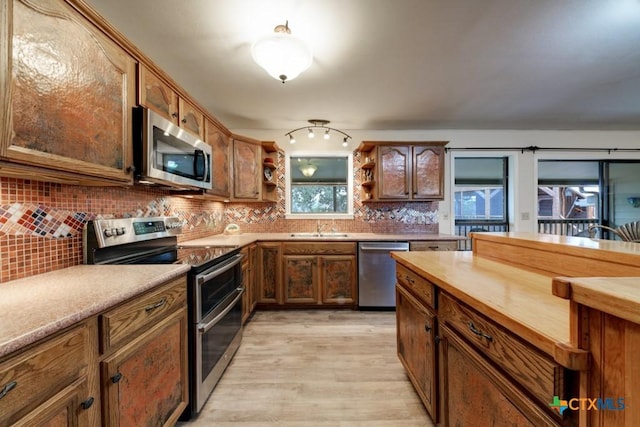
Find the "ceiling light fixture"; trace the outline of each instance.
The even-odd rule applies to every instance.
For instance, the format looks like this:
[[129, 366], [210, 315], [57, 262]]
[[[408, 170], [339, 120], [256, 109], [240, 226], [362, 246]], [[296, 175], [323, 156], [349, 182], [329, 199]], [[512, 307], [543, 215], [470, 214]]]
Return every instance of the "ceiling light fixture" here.
[[257, 40], [252, 46], [251, 51], [253, 59], [257, 64], [267, 71], [267, 73], [284, 84], [287, 81], [292, 80], [309, 67], [313, 60], [312, 54], [308, 47], [299, 39], [293, 36], [288, 26], [288, 20], [284, 25], [279, 25], [274, 28], [274, 33]]
[[300, 166], [299, 169], [304, 176], [307, 177], [312, 177], [315, 172], [319, 169], [315, 165], [308, 163]]
[[296, 142], [296, 140], [293, 134], [298, 131], [305, 129], [308, 129], [308, 138], [314, 138], [315, 135], [313, 131], [314, 128], [324, 130], [323, 138], [327, 140], [331, 138], [330, 131], [336, 132], [343, 135], [343, 141], [342, 146], [347, 148], [349, 140], [351, 136], [341, 130], [337, 129], [327, 126], [331, 121], [320, 119], [311, 119], [307, 121], [312, 124], [310, 126], [306, 126], [291, 130], [284, 135], [289, 137], [289, 140], [292, 144]]

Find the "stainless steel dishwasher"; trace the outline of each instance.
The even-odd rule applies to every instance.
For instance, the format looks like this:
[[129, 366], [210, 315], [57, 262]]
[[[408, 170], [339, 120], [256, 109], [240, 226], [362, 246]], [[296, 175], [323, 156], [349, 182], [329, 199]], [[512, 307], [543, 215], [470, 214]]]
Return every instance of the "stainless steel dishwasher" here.
[[358, 306], [362, 309], [391, 309], [395, 308], [395, 290], [396, 276], [395, 261], [390, 257], [390, 252], [395, 251], [409, 251], [409, 242], [360, 242], [358, 245], [358, 270], [359, 274], [358, 283]]

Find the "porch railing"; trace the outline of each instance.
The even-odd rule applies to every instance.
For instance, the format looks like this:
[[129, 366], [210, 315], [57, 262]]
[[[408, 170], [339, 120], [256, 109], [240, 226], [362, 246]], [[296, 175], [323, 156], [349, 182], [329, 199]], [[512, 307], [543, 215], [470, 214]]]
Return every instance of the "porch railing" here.
[[[459, 236], [467, 236], [471, 232], [503, 232], [508, 231], [508, 223], [491, 221], [480, 221], [460, 220], [455, 223], [455, 234]], [[472, 250], [472, 242], [470, 238], [459, 242], [458, 246], [459, 250]]]
[[538, 219], [538, 233], [570, 236], [589, 237], [588, 228], [592, 225], [596, 225], [599, 223], [597, 219]]

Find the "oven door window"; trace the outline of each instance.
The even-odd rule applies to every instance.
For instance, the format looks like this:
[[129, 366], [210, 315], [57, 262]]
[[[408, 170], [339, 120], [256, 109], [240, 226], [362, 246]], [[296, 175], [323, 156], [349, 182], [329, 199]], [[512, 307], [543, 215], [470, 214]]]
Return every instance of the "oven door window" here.
[[200, 294], [198, 298], [199, 306], [199, 320], [207, 317], [226, 297], [234, 292], [242, 284], [241, 271], [241, 254], [233, 257], [223, 264], [217, 267], [212, 271], [203, 273], [196, 277], [197, 291]]

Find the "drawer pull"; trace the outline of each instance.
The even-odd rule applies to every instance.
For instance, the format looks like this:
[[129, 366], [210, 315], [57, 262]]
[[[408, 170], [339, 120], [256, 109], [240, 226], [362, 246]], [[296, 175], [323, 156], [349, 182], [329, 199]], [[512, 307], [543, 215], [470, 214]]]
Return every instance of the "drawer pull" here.
[[472, 322], [469, 322], [468, 325], [470, 331], [476, 335], [477, 335], [486, 339], [490, 342], [493, 340], [492, 336], [485, 334], [482, 331], [478, 330]]
[[166, 303], [166, 299], [163, 298], [158, 302], [149, 306], [145, 307], [145, 311], [148, 312], [152, 311], [162, 306]]
[[408, 282], [412, 284], [415, 284], [415, 280], [414, 280], [408, 275], [406, 275], [405, 278], [407, 281]]
[[13, 389], [17, 386], [17, 382], [16, 381], [12, 381], [12, 382], [6, 384], [0, 392], [0, 399], [4, 397]]
[[117, 383], [122, 379], [123, 375], [119, 372], [118, 372], [113, 376], [111, 378], [112, 383]]
[[432, 328], [433, 327], [429, 326], [426, 322], [424, 327], [426, 332], [430, 332]]
[[82, 409], [86, 410], [90, 408], [93, 404], [94, 403], [94, 399], [93, 397], [89, 397], [89, 398], [82, 402], [80, 406], [81, 406]]
[[438, 246], [429, 246], [429, 249], [434, 250], [436, 250], [440, 247]]
[[435, 336], [434, 340], [436, 344], [436, 345], [440, 343], [441, 342], [441, 338], [439, 336]]

